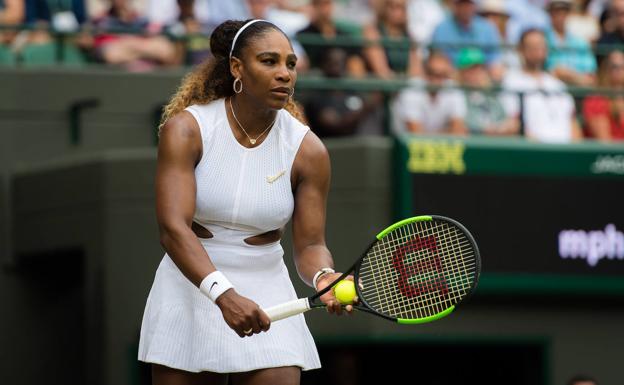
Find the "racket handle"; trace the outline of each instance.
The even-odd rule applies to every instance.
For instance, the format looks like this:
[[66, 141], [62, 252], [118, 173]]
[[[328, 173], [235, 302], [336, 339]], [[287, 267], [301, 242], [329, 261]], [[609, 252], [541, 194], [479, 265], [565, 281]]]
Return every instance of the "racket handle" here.
[[308, 298], [302, 298], [295, 300], [291, 301], [277, 305], [271, 307], [263, 310], [268, 315], [272, 322], [274, 322], [288, 317], [306, 312], [310, 309]]

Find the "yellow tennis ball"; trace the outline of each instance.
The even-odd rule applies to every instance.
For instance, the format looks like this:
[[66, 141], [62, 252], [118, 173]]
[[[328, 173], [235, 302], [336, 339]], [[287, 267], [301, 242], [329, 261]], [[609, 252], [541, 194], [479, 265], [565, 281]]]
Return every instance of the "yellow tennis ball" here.
[[333, 289], [334, 295], [339, 302], [343, 305], [353, 304], [355, 298], [357, 294], [353, 280], [342, 280], [335, 285]]

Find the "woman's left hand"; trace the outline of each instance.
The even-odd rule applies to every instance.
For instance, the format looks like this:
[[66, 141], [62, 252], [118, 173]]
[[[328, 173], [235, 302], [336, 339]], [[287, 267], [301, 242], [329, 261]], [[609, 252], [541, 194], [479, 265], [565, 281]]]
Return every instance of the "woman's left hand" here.
[[[342, 315], [344, 310], [347, 314], [351, 315], [353, 311], [353, 306], [351, 305], [342, 306], [335, 296], [333, 290], [329, 290], [329, 291], [321, 296], [320, 299], [326, 306], [327, 310], [330, 314]], [[318, 279], [317, 284], [317, 292], [321, 291], [326, 287], [334, 282], [338, 278], [343, 274], [336, 272], [338, 273], [330, 273], [324, 274]], [[344, 279], [353, 281], [353, 276], [349, 275]], [[357, 301], [357, 296], [353, 302], [356, 303]]]

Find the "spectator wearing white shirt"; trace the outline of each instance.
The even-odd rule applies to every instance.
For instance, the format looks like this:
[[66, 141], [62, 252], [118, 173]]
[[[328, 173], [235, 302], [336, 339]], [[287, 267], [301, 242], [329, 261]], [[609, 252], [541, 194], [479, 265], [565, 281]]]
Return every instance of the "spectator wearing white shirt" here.
[[[544, 66], [548, 53], [546, 41], [544, 34], [541, 30], [530, 29], [522, 34], [518, 47], [524, 63], [522, 70], [508, 71], [502, 82], [503, 89], [509, 93], [505, 97], [504, 105], [508, 115], [521, 119], [526, 137], [542, 142], [561, 143], [568, 143], [581, 138], [581, 132], [575, 117], [574, 99], [567, 93], [565, 84], [553, 76], [544, 71]], [[523, 93], [523, 107], [521, 112], [521, 102], [519, 93]]]
[[433, 32], [438, 24], [445, 18], [445, 11], [439, 1], [435, 0], [409, 0], [407, 4], [408, 30], [410, 37], [420, 45], [422, 46], [426, 46], [430, 43]]
[[[453, 134], [462, 135], [468, 133], [464, 121], [466, 113], [466, 106], [463, 94], [460, 90], [443, 88], [451, 84], [452, 66], [447, 56], [440, 52], [433, 51], [425, 62], [425, 71], [426, 83], [413, 84], [418, 87], [404, 89], [398, 96], [395, 106], [396, 122], [394, 131], [430, 134]], [[434, 87], [427, 91], [426, 86]]]

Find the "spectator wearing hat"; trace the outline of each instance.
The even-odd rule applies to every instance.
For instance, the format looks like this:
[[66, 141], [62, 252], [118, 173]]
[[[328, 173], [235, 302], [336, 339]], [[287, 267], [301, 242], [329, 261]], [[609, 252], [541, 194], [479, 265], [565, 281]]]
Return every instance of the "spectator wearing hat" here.
[[471, 48], [465, 48], [460, 51], [457, 64], [460, 74], [460, 80], [463, 86], [468, 87], [465, 91], [466, 111], [465, 123], [470, 133], [500, 136], [515, 135], [519, 132], [519, 122], [517, 118], [507, 116], [500, 94], [491, 91], [492, 83], [485, 66], [485, 57], [479, 49]]
[[436, 48], [443, 50], [450, 58], [453, 63], [456, 63], [458, 52], [464, 46], [475, 46], [480, 48], [484, 51], [486, 60], [486, 65], [494, 79], [498, 80], [502, 77], [503, 71], [500, 49], [501, 39], [497, 29], [489, 22], [476, 14], [477, 8], [475, 0], [453, 0], [452, 9], [452, 13], [436, 27], [432, 39], [432, 45]]
[[431, 134], [457, 134], [462, 135], [467, 133], [464, 121], [466, 113], [466, 106], [462, 92], [456, 89], [448, 88], [448, 86], [453, 86], [451, 79], [453, 68], [447, 56], [443, 52], [435, 51], [430, 54], [425, 63], [425, 74], [426, 84], [412, 79], [412, 87], [407, 88], [399, 93], [394, 108], [396, 121], [395, 128], [399, 133], [405, 132]]
[[587, 42], [576, 36], [572, 33], [566, 30], [566, 22], [571, 10], [573, 4], [572, 0], [551, 0], [548, 4], [547, 9], [549, 13], [551, 21], [551, 27], [546, 32], [546, 37], [549, 48], [549, 56], [546, 65], [548, 70], [561, 80], [570, 85], [583, 86], [591, 86], [595, 83], [596, 61]]
[[548, 53], [548, 49], [543, 31], [536, 29], [529, 29], [522, 34], [518, 47], [523, 61], [523, 70], [511, 70], [506, 73], [502, 86], [505, 91], [504, 104], [508, 116], [516, 117], [521, 120], [525, 135], [529, 138], [540, 142], [567, 143], [577, 140], [581, 138], [581, 132], [576, 121], [574, 99], [566, 92], [566, 84], [543, 70]]
[[498, 29], [502, 42], [507, 46], [503, 49], [502, 58], [502, 62], [505, 68], [521, 68], [521, 63], [519, 57], [515, 49], [515, 42], [512, 41], [509, 26], [510, 15], [507, 3], [505, 0], [482, 0], [479, 6], [478, 12], [480, 16], [491, 22]]

